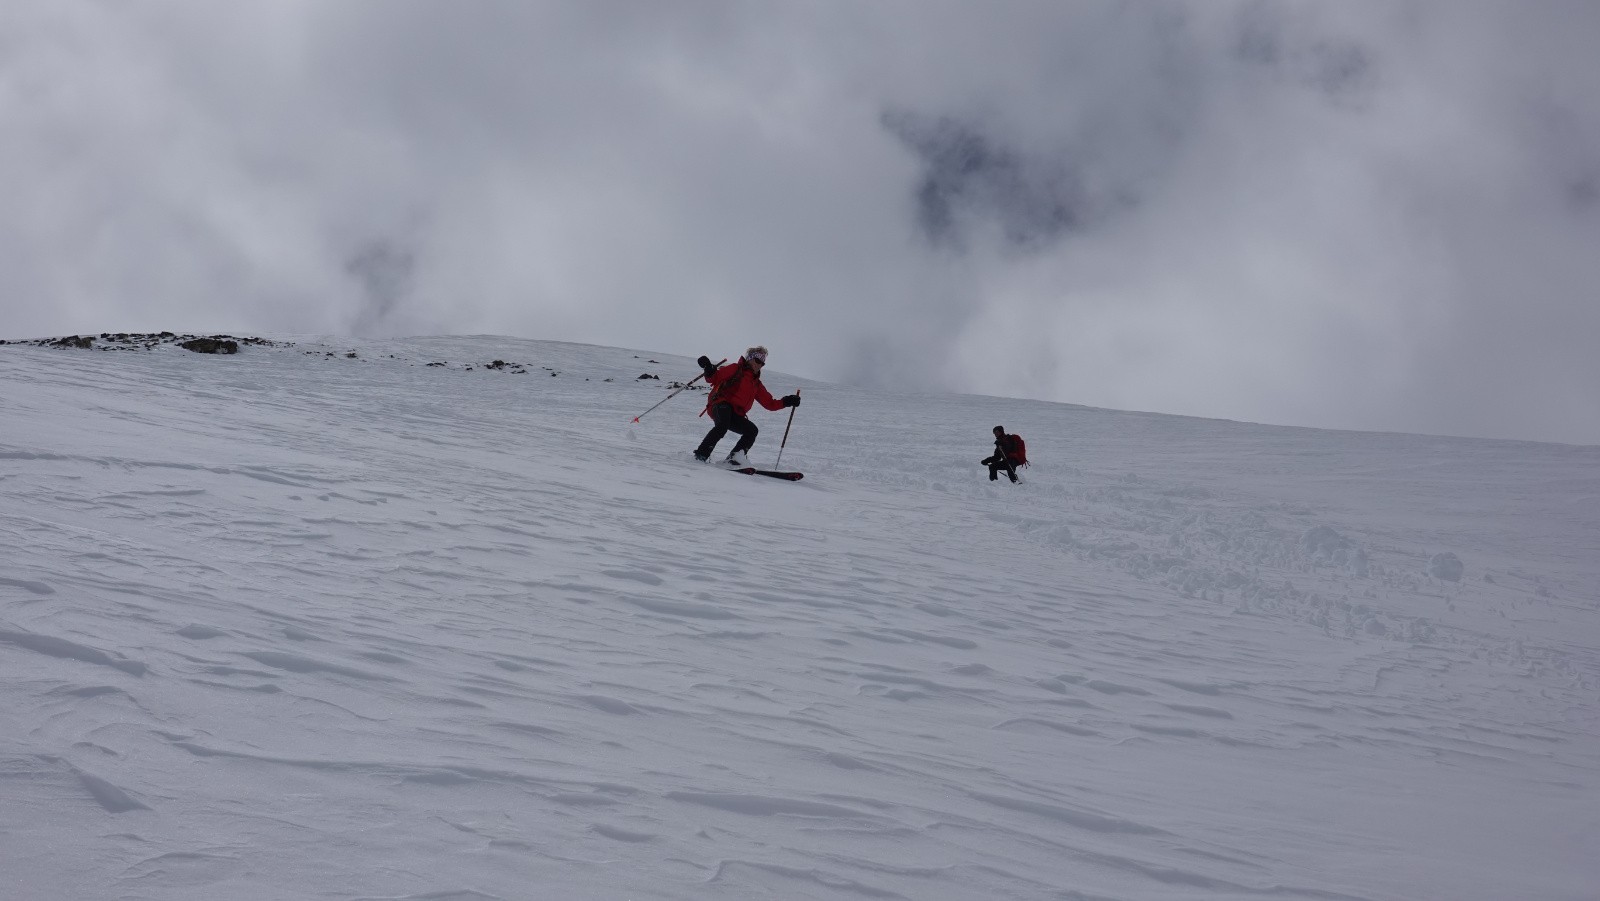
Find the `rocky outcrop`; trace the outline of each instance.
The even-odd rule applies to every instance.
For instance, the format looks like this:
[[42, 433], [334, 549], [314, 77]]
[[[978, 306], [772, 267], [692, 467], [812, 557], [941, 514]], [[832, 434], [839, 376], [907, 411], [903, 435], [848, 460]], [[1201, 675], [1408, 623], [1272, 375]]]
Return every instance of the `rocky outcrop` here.
[[255, 345], [270, 346], [284, 346], [285, 342], [277, 342], [257, 337], [240, 338], [229, 335], [201, 336], [164, 331], [159, 333], [101, 333], [98, 337], [90, 335], [73, 335], [61, 337], [17, 340], [0, 340], [0, 345], [7, 344], [57, 348], [96, 349], [104, 351], [148, 350], [162, 344], [174, 344], [194, 352], [217, 354], [237, 354], [241, 346]]
[[206, 338], [196, 338], [179, 343], [184, 349], [199, 353], [220, 354], [237, 354], [239, 349], [238, 341], [225, 337], [208, 337]]

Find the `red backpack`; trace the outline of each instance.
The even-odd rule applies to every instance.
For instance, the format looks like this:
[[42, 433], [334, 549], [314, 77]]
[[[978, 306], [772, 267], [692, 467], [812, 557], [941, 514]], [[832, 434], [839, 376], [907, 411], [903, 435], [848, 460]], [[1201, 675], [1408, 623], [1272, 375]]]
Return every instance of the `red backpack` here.
[[1007, 455], [1013, 463], [1020, 465], [1028, 465], [1025, 442], [1020, 435], [1012, 434], [1006, 436], [1010, 439], [1010, 446], [1007, 450]]

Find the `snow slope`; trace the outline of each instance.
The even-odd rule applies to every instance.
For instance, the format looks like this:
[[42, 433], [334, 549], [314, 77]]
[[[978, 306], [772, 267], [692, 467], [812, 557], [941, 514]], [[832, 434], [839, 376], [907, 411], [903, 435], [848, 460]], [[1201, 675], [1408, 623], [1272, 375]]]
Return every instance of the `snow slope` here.
[[[690, 461], [703, 394], [685, 392], [634, 426], [628, 422], [696, 368], [685, 358], [579, 345], [479, 337], [248, 346], [237, 356], [0, 346], [0, 897], [7, 899], [863, 899], [1595, 899], [1600, 888], [1600, 448], [1291, 429], [972, 396], [891, 395], [784, 377], [780, 345], [766, 380], [777, 394], [804, 388], [782, 464], [808, 473], [796, 484], [725, 473]], [[990, 482], [980, 465], [996, 423], [1025, 435], [1035, 462], [1020, 485]], [[757, 410], [756, 464], [771, 465], [788, 415]]]

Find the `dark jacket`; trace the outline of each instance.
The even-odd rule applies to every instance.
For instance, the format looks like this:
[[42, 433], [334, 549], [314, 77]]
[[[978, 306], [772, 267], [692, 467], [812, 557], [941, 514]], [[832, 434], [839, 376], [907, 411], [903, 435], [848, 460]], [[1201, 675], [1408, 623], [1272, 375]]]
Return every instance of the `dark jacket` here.
[[1018, 435], [1010, 434], [1004, 434], [995, 441], [997, 456], [1002, 455], [1012, 463], [1019, 465], [1026, 463], [1025, 446]]

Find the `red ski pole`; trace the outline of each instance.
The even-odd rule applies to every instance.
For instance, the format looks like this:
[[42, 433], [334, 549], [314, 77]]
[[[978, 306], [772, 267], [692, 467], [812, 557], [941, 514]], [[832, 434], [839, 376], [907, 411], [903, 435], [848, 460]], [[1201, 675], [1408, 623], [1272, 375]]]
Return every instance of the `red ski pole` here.
[[[777, 457], [777, 461], [774, 465], [774, 468], [781, 464], [781, 457], [783, 450], [786, 445], [787, 437], [793, 421], [794, 416], [798, 406], [791, 408], [791, 412], [780, 446], [780, 451]], [[800, 389], [796, 389], [795, 396], [798, 398], [800, 394]]]
[[[639, 423], [641, 418], [685, 390], [695, 382], [704, 377], [705, 373], [703, 371], [701, 374], [692, 379], [681, 387], [674, 391], [661, 401], [632, 419], [632, 423]], [[719, 367], [727, 362], [725, 357], [723, 361], [717, 364]]]

